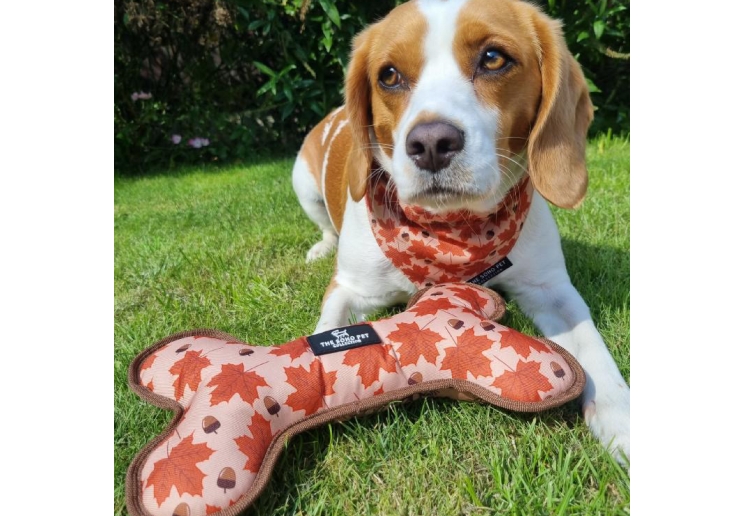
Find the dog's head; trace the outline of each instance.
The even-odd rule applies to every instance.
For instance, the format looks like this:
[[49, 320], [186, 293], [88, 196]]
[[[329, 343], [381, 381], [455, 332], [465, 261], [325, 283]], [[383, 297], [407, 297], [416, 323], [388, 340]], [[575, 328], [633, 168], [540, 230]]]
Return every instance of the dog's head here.
[[516, 0], [413, 0], [394, 9], [387, 17], [363, 31], [355, 39], [345, 87], [346, 107], [354, 140], [353, 160], [367, 166], [354, 166], [349, 178], [352, 197], [356, 202], [364, 196], [373, 157], [390, 173], [402, 201], [437, 211], [464, 209], [486, 212], [491, 210], [518, 178], [522, 170], [528, 169], [535, 188], [548, 200], [560, 207], [577, 207], [586, 192], [585, 140], [593, 109], [581, 69], [566, 47], [560, 23], [549, 18], [533, 5]]

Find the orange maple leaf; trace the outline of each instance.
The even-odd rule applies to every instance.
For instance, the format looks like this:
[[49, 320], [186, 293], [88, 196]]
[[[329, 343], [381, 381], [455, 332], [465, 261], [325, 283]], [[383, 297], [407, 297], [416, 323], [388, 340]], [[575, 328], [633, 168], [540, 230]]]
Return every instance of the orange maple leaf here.
[[154, 486], [154, 497], [159, 507], [170, 496], [171, 490], [174, 485], [179, 495], [188, 494], [195, 496], [201, 496], [203, 491], [202, 481], [206, 475], [195, 464], [208, 460], [214, 451], [208, 447], [206, 443], [193, 444], [193, 432], [175, 446], [166, 457], [155, 462], [153, 470], [148, 477], [144, 488]]
[[491, 367], [492, 359], [484, 355], [484, 352], [490, 349], [494, 343], [488, 336], [476, 336], [473, 328], [469, 328], [458, 338], [456, 338], [456, 346], [445, 349], [445, 357], [443, 360], [441, 370], [447, 369], [451, 370], [453, 378], [468, 380], [467, 373], [470, 372], [475, 379], [479, 376], [491, 376]]
[[333, 386], [336, 381], [336, 372], [325, 373], [319, 360], [315, 360], [311, 363], [309, 371], [303, 366], [284, 368], [288, 384], [295, 388], [296, 392], [289, 395], [286, 404], [295, 411], [304, 410], [307, 417], [323, 407], [323, 397], [334, 394]]
[[527, 358], [531, 352], [531, 348], [539, 352], [550, 352], [551, 350], [543, 343], [535, 339], [510, 328], [499, 329], [501, 336], [501, 347], [512, 347], [515, 352], [524, 358]]
[[459, 229], [459, 238], [465, 240], [471, 239], [474, 235], [480, 237], [483, 231], [483, 223], [475, 220], [469, 220], [466, 224], [462, 224]]
[[[470, 259], [476, 261], [481, 261], [485, 259], [497, 246], [494, 242], [487, 242], [483, 245], [478, 245], [474, 244], [466, 247], [465, 249], [470, 255]], [[487, 269], [487, 266], [483, 267]]]
[[402, 267], [401, 269], [412, 281], [416, 282], [423, 283], [430, 273], [430, 268], [413, 264], [409, 267]]
[[505, 242], [513, 238], [516, 232], [517, 228], [516, 222], [512, 220], [507, 228], [503, 232], [499, 233], [498, 238], [501, 242]]
[[548, 392], [553, 387], [548, 378], [539, 372], [540, 366], [540, 362], [527, 362], [521, 361], [517, 363], [516, 371], [506, 371], [500, 376], [495, 379], [492, 385], [501, 389], [501, 396], [507, 398], [518, 401], [540, 401], [541, 398], [538, 391]]
[[411, 265], [411, 255], [404, 251], [400, 251], [395, 248], [390, 246], [385, 253], [386, 257], [391, 260], [391, 261], [397, 268], [401, 268], [405, 265]]
[[417, 302], [415, 305], [407, 310], [419, 316], [432, 315], [436, 315], [440, 310], [455, 309], [460, 308], [445, 297], [441, 297], [439, 298], [431, 298]]
[[305, 337], [301, 337], [293, 341], [284, 344], [272, 350], [269, 354], [276, 356], [289, 356], [290, 360], [294, 360], [310, 350], [309, 346]]
[[244, 435], [234, 439], [239, 449], [248, 459], [243, 469], [257, 473], [263, 462], [264, 457], [272, 440], [271, 422], [259, 413], [255, 413], [248, 426], [251, 436]]
[[184, 356], [173, 364], [169, 370], [170, 373], [176, 376], [173, 385], [175, 389], [175, 397], [176, 401], [183, 397], [186, 385], [194, 392], [201, 382], [201, 371], [206, 367], [210, 366], [212, 362], [205, 356], [201, 356], [200, 351], [187, 351]]
[[221, 372], [213, 377], [207, 385], [208, 387], [215, 386], [216, 388], [212, 391], [210, 404], [213, 406], [223, 402], [228, 402], [233, 396], [237, 394], [246, 402], [250, 404], [258, 397], [257, 387], [262, 386], [268, 386], [263, 376], [251, 371], [245, 371], [244, 364], [223, 364], [221, 368]]
[[382, 220], [378, 219], [378, 230], [377, 234], [381, 237], [388, 243], [394, 242], [400, 230], [400, 226], [397, 225], [392, 219], [388, 220]]
[[473, 288], [464, 286], [449, 286], [448, 289], [457, 295], [457, 299], [469, 305], [469, 307], [474, 313], [482, 315], [483, 313], [483, 309], [486, 305], [488, 299], [483, 297]]
[[379, 345], [364, 346], [346, 351], [344, 359], [342, 363], [346, 365], [353, 366], [358, 365], [359, 367], [357, 374], [366, 388], [370, 386], [376, 381], [378, 381], [381, 371], [396, 372], [396, 360], [383, 346]]
[[450, 254], [453, 256], [466, 256], [466, 254], [461, 247], [454, 244], [448, 241], [444, 240], [440, 240], [437, 245], [437, 249], [443, 254]]
[[401, 344], [396, 350], [401, 366], [406, 365], [415, 365], [422, 356], [427, 362], [435, 364], [439, 351], [435, 345], [445, 339], [438, 333], [426, 328], [422, 329], [416, 322], [412, 323], [402, 323], [398, 324], [396, 329], [387, 336], [387, 340]]
[[145, 370], [151, 368], [154, 363], [154, 362], [157, 357], [157, 353], [151, 353], [141, 364], [139, 370], [140, 373]]
[[412, 240], [410, 245], [407, 250], [414, 256], [420, 260], [429, 259], [433, 261], [436, 260], [437, 251], [436, 248], [421, 241], [417, 240]]

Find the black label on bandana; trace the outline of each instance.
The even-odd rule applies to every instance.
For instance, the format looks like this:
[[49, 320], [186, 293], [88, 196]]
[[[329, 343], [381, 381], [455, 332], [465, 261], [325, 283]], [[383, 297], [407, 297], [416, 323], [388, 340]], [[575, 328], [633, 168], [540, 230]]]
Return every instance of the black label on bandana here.
[[511, 261], [506, 257], [501, 260], [483, 272], [467, 281], [468, 283], [472, 283], [480, 285], [484, 284], [491, 279], [505, 270], [509, 268], [513, 265]]
[[368, 324], [361, 324], [352, 326], [343, 327], [306, 337], [315, 356], [342, 351], [372, 344], [378, 344], [383, 342], [373, 328]]

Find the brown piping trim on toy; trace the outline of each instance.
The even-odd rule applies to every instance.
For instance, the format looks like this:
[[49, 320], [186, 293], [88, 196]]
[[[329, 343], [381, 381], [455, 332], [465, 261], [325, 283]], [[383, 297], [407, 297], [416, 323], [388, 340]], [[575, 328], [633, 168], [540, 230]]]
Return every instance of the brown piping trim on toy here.
[[141, 487], [140, 476], [141, 470], [149, 453], [172, 434], [174, 429], [180, 421], [183, 413], [183, 407], [177, 402], [169, 398], [155, 394], [140, 383], [138, 374], [143, 361], [149, 356], [175, 340], [196, 335], [216, 338], [239, 342], [244, 342], [229, 334], [218, 330], [208, 329], [198, 329], [176, 333], [167, 337], [146, 349], [136, 356], [130, 365], [128, 372], [128, 385], [139, 396], [146, 401], [154, 405], [174, 412], [174, 416], [164, 431], [137, 453], [127, 471], [125, 492], [127, 509], [132, 514], [139, 516], [151, 516], [149, 512], [136, 502], [142, 498], [136, 495]]
[[[268, 484], [277, 461], [287, 442], [295, 435], [331, 422], [367, 414], [393, 402], [403, 400], [413, 395], [452, 389], [457, 392], [473, 395], [478, 399], [498, 407], [520, 412], [536, 412], [546, 410], [571, 401], [580, 395], [585, 385], [585, 373], [576, 359], [559, 345], [545, 338], [536, 338], [560, 354], [567, 362], [574, 374], [574, 382], [568, 389], [556, 397], [538, 402], [518, 402], [505, 399], [478, 385], [465, 380], [450, 379], [432, 380], [365, 399], [317, 412], [279, 432], [271, 441], [259, 470], [250, 489], [231, 506], [215, 514], [215, 516], [237, 516], [255, 501]], [[138, 355], [129, 367], [129, 386], [141, 397], [157, 406], [174, 411], [174, 416], [167, 428], [136, 455], [127, 472], [126, 483], [126, 501], [129, 512], [137, 516], [152, 516], [143, 507], [136, 503], [140, 498], [136, 495], [141, 486], [140, 477], [141, 469], [150, 451], [168, 437], [181, 418], [183, 410], [177, 402], [153, 393], [140, 384], [137, 374], [140, 364], [148, 356], [174, 340], [196, 335], [240, 341], [229, 334], [215, 330], [195, 330], [176, 334], [162, 340]]]
[[[476, 288], [492, 298], [496, 307], [494, 312], [489, 319], [497, 323], [506, 313], [506, 303], [502, 296], [501, 296], [495, 291], [477, 284], [466, 284], [470, 287]], [[410, 309], [413, 305], [419, 301], [428, 290], [441, 286], [442, 285], [435, 285], [423, 288], [416, 292], [409, 300], [406, 306], [406, 310]]]

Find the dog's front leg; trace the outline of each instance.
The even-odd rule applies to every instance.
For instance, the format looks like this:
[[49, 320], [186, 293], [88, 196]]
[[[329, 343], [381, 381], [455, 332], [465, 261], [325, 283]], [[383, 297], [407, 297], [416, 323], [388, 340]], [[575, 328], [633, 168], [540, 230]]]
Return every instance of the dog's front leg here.
[[353, 324], [366, 320], [367, 315], [381, 308], [405, 302], [410, 295], [399, 291], [394, 291], [381, 295], [363, 294], [348, 286], [341, 283], [334, 278], [328, 287], [325, 294], [320, 319], [315, 329], [315, 333]]
[[366, 317], [365, 313], [360, 309], [358, 300], [359, 296], [349, 289], [337, 283], [335, 277], [329, 285], [324, 296], [322, 307], [321, 316], [317, 325], [314, 333], [318, 333], [324, 331], [352, 324], [364, 320]]
[[582, 397], [582, 406], [586, 422], [594, 434], [613, 454], [619, 460], [623, 460], [622, 454], [630, 457], [630, 391], [591, 318], [588, 306], [567, 278], [559, 283], [523, 285], [513, 294], [521, 309], [532, 319], [543, 334], [563, 347], [575, 356], [586, 372], [587, 382]]

